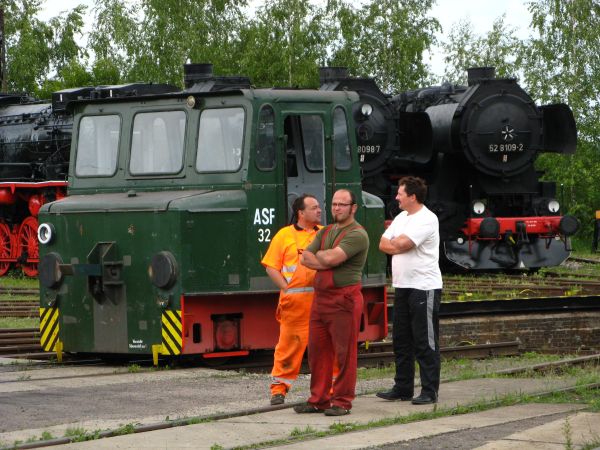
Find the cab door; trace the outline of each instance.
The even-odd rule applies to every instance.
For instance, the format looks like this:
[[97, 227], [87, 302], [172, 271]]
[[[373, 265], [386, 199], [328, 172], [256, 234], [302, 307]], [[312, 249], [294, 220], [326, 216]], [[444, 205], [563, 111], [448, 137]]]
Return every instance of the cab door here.
[[[330, 178], [326, 164], [328, 152], [326, 144], [329, 140], [326, 131], [325, 117], [323, 113], [312, 113], [308, 112], [300, 114], [285, 114], [282, 126], [281, 133], [285, 154], [284, 167], [286, 182], [286, 194], [288, 223], [292, 221], [292, 205], [295, 199], [305, 193], [315, 196], [324, 211], [328, 210], [327, 204], [332, 195], [331, 184], [326, 182]], [[327, 215], [323, 213], [322, 220], [324, 225], [327, 221]]]

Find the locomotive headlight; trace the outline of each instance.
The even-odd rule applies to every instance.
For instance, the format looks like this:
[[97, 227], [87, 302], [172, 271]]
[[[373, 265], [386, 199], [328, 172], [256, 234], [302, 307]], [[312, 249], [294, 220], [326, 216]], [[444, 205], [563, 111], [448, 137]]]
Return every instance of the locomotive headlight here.
[[474, 202], [473, 201], [472, 208], [473, 212], [478, 215], [480, 215], [484, 213], [486, 208], [484, 203], [482, 201], [478, 200]]
[[173, 286], [173, 285], [177, 279], [178, 269], [177, 262], [173, 254], [168, 251], [161, 251], [153, 256], [148, 271], [149, 276], [153, 284], [160, 289], [168, 289]]
[[186, 105], [190, 108], [194, 108], [196, 101], [194, 96], [188, 96], [186, 100]]
[[361, 107], [361, 113], [364, 117], [368, 117], [372, 114], [373, 110], [373, 109], [372, 105], [368, 103], [364, 103]]
[[551, 213], [556, 213], [559, 211], [560, 207], [560, 205], [558, 201], [554, 199], [553, 199], [549, 201], [547, 205], [548, 211]]
[[43, 223], [38, 226], [37, 235], [38, 239], [41, 244], [46, 244], [50, 243], [53, 239], [55, 234], [54, 225], [47, 223]]

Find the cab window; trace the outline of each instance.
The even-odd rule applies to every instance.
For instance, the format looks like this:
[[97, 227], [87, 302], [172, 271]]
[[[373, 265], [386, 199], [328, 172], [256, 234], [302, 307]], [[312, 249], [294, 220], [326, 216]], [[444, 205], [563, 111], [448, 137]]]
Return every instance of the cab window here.
[[240, 167], [241, 163], [245, 116], [243, 108], [224, 108], [220, 109], [207, 109], [201, 112], [200, 120], [196, 166], [197, 172], [228, 172], [237, 171]]
[[275, 118], [273, 108], [269, 106], [265, 106], [260, 110], [258, 124], [256, 148], [256, 164], [259, 169], [264, 170], [270, 170], [274, 169], [276, 161], [275, 144]]
[[114, 174], [116, 170], [117, 157], [120, 131], [120, 118], [116, 115], [107, 115], [105, 116], [87, 116], [82, 118], [79, 125], [76, 162], [75, 163], [75, 174], [78, 176], [110, 176]]
[[341, 107], [337, 107], [334, 111], [333, 119], [334, 145], [334, 157], [336, 170], [348, 170], [351, 166], [351, 159], [350, 146], [348, 134], [346, 116], [344, 111]]
[[320, 116], [316, 115], [304, 115], [300, 117], [300, 121], [305, 162], [306, 166], [309, 171], [323, 171], [324, 140], [324, 131], [323, 122]]
[[180, 172], [183, 166], [184, 141], [186, 116], [183, 111], [160, 111], [160, 112], [138, 113], [134, 119], [129, 170], [132, 175], [160, 174], [174, 174]]

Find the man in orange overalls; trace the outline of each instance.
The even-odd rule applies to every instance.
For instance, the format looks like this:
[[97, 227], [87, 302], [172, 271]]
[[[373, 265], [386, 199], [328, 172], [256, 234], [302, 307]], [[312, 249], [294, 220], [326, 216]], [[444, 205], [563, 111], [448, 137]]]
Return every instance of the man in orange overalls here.
[[300, 256], [304, 250], [312, 241], [321, 227], [321, 209], [316, 198], [305, 193], [294, 201], [292, 208], [295, 219], [292, 224], [281, 229], [274, 237], [261, 263], [266, 267], [267, 274], [280, 290], [279, 302], [275, 317], [280, 323], [279, 340], [275, 348], [271, 388], [271, 405], [284, 404], [285, 396], [298, 376], [301, 366], [303, 355], [308, 343], [310, 311], [313, 299], [313, 283], [315, 271], [300, 264]]

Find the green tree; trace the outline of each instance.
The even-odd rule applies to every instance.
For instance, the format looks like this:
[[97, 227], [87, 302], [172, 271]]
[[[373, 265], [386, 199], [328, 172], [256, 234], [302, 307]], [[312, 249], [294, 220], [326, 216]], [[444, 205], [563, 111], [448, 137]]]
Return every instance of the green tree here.
[[236, 41], [242, 18], [241, 7], [246, 4], [246, 0], [137, 0], [126, 4], [120, 0], [97, 0], [94, 8], [96, 27], [90, 35], [90, 47], [97, 58], [114, 61], [121, 70], [121, 78], [126, 81], [142, 81], [165, 82], [182, 85], [182, 68], [184, 63], [189, 60], [193, 62], [212, 62], [219, 73], [228, 74], [236, 55], [231, 52]]
[[319, 7], [313, 5], [305, 0], [269, 0], [256, 10], [255, 17], [246, 23], [241, 30], [238, 51], [240, 59], [240, 69], [250, 76], [257, 86], [291, 86], [314, 87], [318, 86], [318, 67], [326, 63], [327, 49], [330, 39], [330, 27], [327, 19], [328, 11], [327, 6]]
[[461, 20], [452, 28], [446, 42], [442, 43], [442, 48], [445, 55], [444, 59], [445, 69], [444, 79], [453, 83], [466, 85], [467, 81], [467, 69], [474, 67], [495, 67], [497, 77], [515, 77], [521, 72], [524, 48], [525, 43], [515, 36], [517, 29], [505, 23], [506, 17], [503, 15], [494, 21], [491, 29], [485, 36], [479, 36], [473, 33], [471, 21]]
[[83, 17], [86, 13], [87, 7], [83, 5], [78, 6], [62, 15], [50, 19], [49, 24], [53, 34], [50, 45], [51, 49], [50, 58], [53, 70], [60, 71], [69, 65], [87, 58], [87, 52], [85, 48], [80, 47], [77, 41], [77, 36], [81, 36], [84, 23]]
[[51, 28], [46, 24], [36, 19], [35, 15], [40, 11], [40, 0], [4, 1], [5, 23], [6, 60], [6, 70], [7, 86], [9, 91], [18, 91], [35, 92], [49, 71], [51, 58], [51, 44], [53, 36]]
[[441, 28], [437, 20], [426, 15], [433, 4], [433, 0], [374, 0], [363, 7], [362, 16], [365, 26], [361, 31], [360, 38], [359, 54], [361, 59], [360, 64], [369, 75], [376, 77], [383, 91], [391, 92], [415, 88], [424, 81], [428, 73], [428, 68], [423, 61], [423, 54], [436, 42], [434, 33]]
[[65, 87], [63, 82], [51, 82], [50, 78], [55, 72], [59, 72], [68, 66], [75, 63], [85, 56], [85, 51], [76, 43], [76, 36], [81, 34], [83, 25], [84, 6], [79, 6], [70, 11], [53, 18], [47, 23], [35, 18], [41, 9], [41, 0], [19, 0], [2, 2], [5, 14], [5, 34], [7, 62], [6, 74], [7, 80], [7, 91], [25, 91], [38, 96], [46, 97], [48, 88]]
[[592, 228], [594, 211], [600, 209], [600, 150], [598, 140], [600, 133], [600, 59], [600, 44], [600, 4], [595, 0], [572, 0], [568, 2], [560, 2], [552, 0], [537, 0], [529, 3], [529, 9], [532, 15], [532, 26], [539, 36], [532, 38], [525, 57], [524, 80], [534, 95], [544, 103], [565, 102], [573, 109], [578, 130], [578, 143], [576, 152], [573, 156], [543, 155], [538, 161], [539, 167], [546, 171], [546, 178], [557, 180], [563, 185], [563, 200], [569, 212], [576, 215], [584, 226], [579, 237], [588, 241]]
[[341, 0], [336, 5], [335, 16], [338, 26], [337, 35], [333, 43], [333, 55], [330, 61], [335, 65], [349, 66], [352, 74], [357, 75], [375, 77], [383, 92], [396, 92], [417, 87], [428, 78], [428, 66], [423, 62], [425, 52], [436, 43], [435, 33], [442, 28], [437, 20], [427, 16], [434, 0], [417, 1], [413, 0], [373, 0], [356, 9], [352, 5]]
[[140, 25], [136, 13], [139, 3], [126, 5], [120, 0], [96, 0], [93, 10], [95, 27], [88, 36], [88, 47], [96, 61], [102, 61], [102, 65], [112, 62], [119, 72], [119, 79], [124, 78], [131, 69], [135, 55], [136, 41], [139, 37], [139, 29]]
[[427, 76], [427, 66], [422, 63], [423, 53], [434, 43], [434, 33], [439, 27], [438, 21], [426, 16], [433, 0], [422, 2], [414, 0], [373, 0], [358, 7], [345, 0], [332, 0], [319, 4], [305, 0], [268, 0], [257, 9], [254, 16], [249, 19], [242, 15], [246, 0], [138, 0], [127, 2], [120, 0], [96, 0], [94, 29], [90, 37], [90, 48], [98, 58], [115, 61], [123, 79], [129, 81], [147, 80], [180, 84], [183, 64], [188, 60], [195, 62], [213, 62], [215, 73], [226, 75], [239, 74], [248, 75], [257, 86], [291, 86], [318, 87], [318, 67], [326, 65], [346, 65], [353, 75], [376, 76], [384, 89], [396, 90], [414, 87]]
[[[341, 66], [348, 67], [352, 75], [357, 75], [360, 73], [361, 63], [359, 52], [361, 36], [360, 30], [363, 26], [362, 9], [358, 9], [354, 6], [355, 2], [350, 3], [343, 0], [330, 3], [331, 15], [331, 25], [333, 36], [329, 49], [330, 56], [328, 61], [330, 66]], [[369, 76], [368, 72], [362, 71], [362, 75]]]

